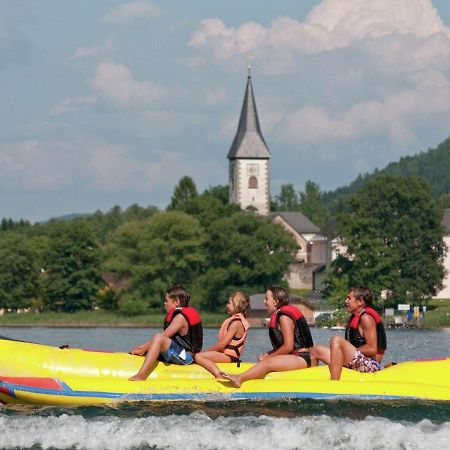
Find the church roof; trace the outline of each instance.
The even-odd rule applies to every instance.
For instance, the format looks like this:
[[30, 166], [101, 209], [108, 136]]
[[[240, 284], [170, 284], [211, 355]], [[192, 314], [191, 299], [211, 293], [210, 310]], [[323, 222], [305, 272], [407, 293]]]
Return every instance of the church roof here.
[[273, 212], [269, 214], [273, 217], [280, 216], [287, 223], [296, 231], [300, 234], [311, 234], [311, 233], [315, 234], [320, 232], [319, 228], [300, 212]]
[[250, 67], [249, 69], [247, 83], [237, 131], [227, 157], [229, 159], [241, 158], [256, 159], [266, 159], [270, 158], [270, 152], [266, 144], [261, 131], [252, 87]]

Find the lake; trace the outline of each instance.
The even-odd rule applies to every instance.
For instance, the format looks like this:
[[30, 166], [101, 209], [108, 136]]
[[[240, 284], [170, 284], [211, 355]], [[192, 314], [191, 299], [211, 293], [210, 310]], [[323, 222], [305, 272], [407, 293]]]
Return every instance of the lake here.
[[[309, 400], [300, 400], [259, 402], [245, 401], [200, 403], [196, 402], [127, 404], [119, 407], [77, 407], [69, 408], [14, 406], [0, 408], [0, 448], [5, 449], [188, 449], [290, 449], [298, 448], [321, 449], [446, 449], [450, 447], [450, 404], [441, 402]], [[119, 351], [126, 351], [149, 338], [157, 329], [107, 328], [48, 328], [32, 327], [14, 328], [0, 327], [0, 334], [13, 338], [52, 345], [68, 344], [73, 347]], [[446, 356], [450, 356], [450, 330], [420, 330], [400, 329], [388, 331], [388, 348], [383, 362]], [[267, 329], [251, 329], [243, 360], [256, 361], [258, 354], [270, 348]], [[315, 343], [328, 344], [331, 336], [343, 332], [327, 329], [311, 328]], [[205, 348], [215, 342], [218, 330], [205, 329]]]

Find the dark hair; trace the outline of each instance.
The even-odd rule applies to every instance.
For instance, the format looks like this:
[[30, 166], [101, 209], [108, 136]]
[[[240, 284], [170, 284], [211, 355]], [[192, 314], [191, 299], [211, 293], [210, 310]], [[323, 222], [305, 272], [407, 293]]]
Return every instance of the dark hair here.
[[180, 284], [176, 284], [176, 285], [167, 289], [166, 293], [171, 299], [175, 299], [179, 300], [180, 304], [180, 306], [188, 306], [190, 299], [190, 293]]
[[372, 292], [370, 288], [366, 286], [355, 286], [350, 288], [349, 292], [353, 292], [354, 295], [357, 300], [362, 300], [364, 301], [366, 306], [371, 306], [373, 301], [373, 297]]
[[289, 304], [289, 293], [287, 289], [283, 287], [277, 286], [272, 286], [265, 289], [272, 293], [274, 299], [277, 303], [277, 307], [281, 307], [286, 305]]

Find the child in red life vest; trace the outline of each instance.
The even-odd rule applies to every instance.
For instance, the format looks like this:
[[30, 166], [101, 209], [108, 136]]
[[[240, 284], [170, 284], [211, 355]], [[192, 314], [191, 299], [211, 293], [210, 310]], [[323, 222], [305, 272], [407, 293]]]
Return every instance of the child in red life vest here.
[[190, 296], [189, 292], [180, 285], [176, 285], [166, 291], [164, 304], [167, 314], [164, 323], [164, 331], [153, 336], [151, 340], [132, 349], [129, 353], [146, 357], [138, 373], [128, 379], [132, 381], [141, 381], [146, 379], [153, 369], [158, 359], [168, 363], [183, 365], [187, 365], [193, 363], [195, 354], [201, 351], [203, 339], [203, 330], [200, 316], [196, 310], [189, 305]]
[[386, 348], [386, 333], [380, 316], [372, 307], [373, 298], [371, 290], [365, 286], [356, 286], [349, 289], [345, 303], [346, 309], [351, 315], [346, 327], [345, 338], [341, 336], [333, 336], [329, 347], [318, 345], [314, 346], [311, 352], [314, 366], [318, 365], [318, 361], [322, 361], [329, 366], [331, 380], [339, 380], [343, 366], [360, 372], [374, 372], [381, 369], [380, 363]]
[[265, 304], [271, 317], [269, 324], [269, 334], [273, 349], [259, 356], [260, 362], [241, 374], [233, 374], [221, 373], [221, 377], [229, 380], [233, 386], [238, 388], [246, 381], [253, 379], [263, 379], [269, 372], [282, 371], [307, 368], [311, 365], [310, 349], [314, 344], [306, 321], [300, 310], [289, 304], [289, 293], [284, 287], [273, 286], [266, 290]]
[[217, 378], [221, 378], [221, 372], [215, 363], [227, 363], [240, 361], [240, 359], [248, 332], [249, 324], [246, 318], [250, 305], [249, 297], [245, 294], [239, 291], [232, 294], [229, 298], [227, 306], [227, 312], [230, 317], [223, 322], [218, 335], [218, 342], [205, 351], [195, 355], [195, 362], [203, 367], [213, 374]]

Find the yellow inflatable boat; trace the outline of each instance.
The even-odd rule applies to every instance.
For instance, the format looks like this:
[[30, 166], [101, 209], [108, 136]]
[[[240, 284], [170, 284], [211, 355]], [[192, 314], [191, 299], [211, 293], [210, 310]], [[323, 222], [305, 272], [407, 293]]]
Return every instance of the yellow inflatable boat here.
[[[67, 349], [5, 339], [0, 339], [0, 402], [45, 405], [84, 405], [105, 404], [129, 401], [164, 401], [187, 400], [204, 401], [242, 399], [279, 399], [302, 398], [325, 399], [339, 398], [354, 399], [420, 399], [450, 401], [450, 358], [403, 362], [373, 374], [362, 374], [344, 368], [341, 381], [330, 381], [327, 366], [321, 366], [314, 368], [268, 374], [265, 379], [248, 381], [238, 390], [226, 381], [219, 381], [198, 365], [180, 366], [158, 363], [146, 381], [135, 382], [127, 381], [129, 377], [137, 372], [142, 363], [142, 357], [121, 353], [76, 349]], [[248, 369], [252, 364], [244, 363], [239, 367], [235, 364], [219, 364], [225, 372], [236, 373]]]

